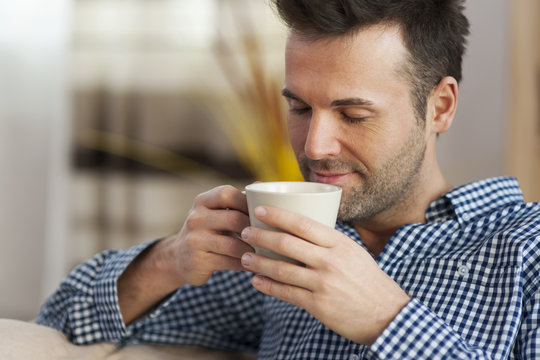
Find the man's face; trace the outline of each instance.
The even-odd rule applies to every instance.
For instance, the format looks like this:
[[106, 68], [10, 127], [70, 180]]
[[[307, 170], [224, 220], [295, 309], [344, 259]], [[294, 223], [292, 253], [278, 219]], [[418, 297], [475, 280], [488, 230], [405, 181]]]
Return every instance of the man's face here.
[[342, 202], [339, 217], [344, 221], [365, 220], [402, 204], [410, 194], [421, 173], [426, 145], [425, 133], [421, 121], [417, 121], [411, 100], [409, 84], [400, 73], [405, 63], [407, 54], [398, 29], [393, 27], [372, 26], [350, 37], [343, 37], [313, 41], [293, 32], [288, 39], [286, 51], [286, 78], [283, 93], [289, 105], [289, 131], [291, 143], [305, 180], [339, 185], [343, 190]]

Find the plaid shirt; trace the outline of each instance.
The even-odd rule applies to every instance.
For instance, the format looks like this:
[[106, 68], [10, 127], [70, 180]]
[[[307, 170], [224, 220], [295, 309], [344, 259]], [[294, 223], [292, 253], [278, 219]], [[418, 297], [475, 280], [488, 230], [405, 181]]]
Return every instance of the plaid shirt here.
[[[126, 327], [120, 314], [116, 289], [117, 278], [131, 261], [149, 244], [144, 244], [122, 251], [110, 251], [97, 255], [73, 271], [44, 305], [37, 322], [62, 330], [76, 345], [102, 341], [116, 342], [120, 345], [139, 343], [181, 344], [244, 351], [256, 351], [261, 359], [540, 359], [540, 203], [524, 203], [517, 181], [511, 178], [494, 178], [458, 187], [431, 203], [426, 211], [426, 223], [403, 225], [393, 236], [376, 261], [412, 298], [371, 347], [362, 346], [338, 335], [300, 308], [260, 293], [251, 287], [249, 272], [217, 271], [208, 283], [199, 287], [183, 286], [136, 322]], [[364, 246], [354, 228], [348, 224], [338, 223], [337, 228]]]

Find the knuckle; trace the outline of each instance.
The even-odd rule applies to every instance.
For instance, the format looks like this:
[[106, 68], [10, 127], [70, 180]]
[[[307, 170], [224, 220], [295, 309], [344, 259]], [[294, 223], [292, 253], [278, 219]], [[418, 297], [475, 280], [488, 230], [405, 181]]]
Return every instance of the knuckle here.
[[200, 218], [196, 212], [192, 210], [185, 221], [185, 227], [189, 230], [191, 231], [197, 228], [199, 228], [198, 227], [200, 223]]
[[334, 267], [334, 262], [326, 256], [317, 256], [316, 260], [320, 267], [324, 269], [330, 269]]
[[279, 287], [279, 294], [281, 298], [287, 301], [288, 300], [291, 298], [291, 288], [288, 286], [287, 286], [284, 285]]
[[276, 247], [276, 249], [279, 253], [283, 254], [287, 251], [288, 247], [288, 237], [286, 234], [282, 233], [283, 234], [280, 234], [277, 240]]
[[223, 238], [219, 245], [221, 247], [223, 252], [226, 254], [232, 254], [235, 252], [236, 248], [236, 242], [231, 238]]
[[268, 294], [273, 296], [277, 296], [276, 286], [274, 282], [275, 281], [269, 280], [268, 279], [265, 283]]
[[296, 223], [297, 229], [300, 234], [306, 234], [310, 232], [312, 228], [313, 224], [313, 221], [310, 219], [306, 218], [302, 218], [297, 221]]
[[236, 190], [233, 186], [229, 185], [223, 185], [217, 188], [219, 193], [217, 194], [219, 202], [222, 204], [226, 204], [230, 203], [231, 199], [233, 196], [234, 191]]
[[185, 242], [189, 248], [195, 248], [198, 242], [195, 236], [191, 233], [185, 236]]
[[274, 270], [274, 274], [273, 274], [276, 279], [277, 280], [287, 278], [288, 273], [287, 272], [286, 267], [281, 264], [279, 265], [277, 265]]
[[333, 294], [335, 290], [332, 282], [328, 281], [324, 281], [318, 280], [320, 281], [316, 281], [316, 285], [319, 293], [322, 294]]
[[227, 223], [230, 225], [231, 229], [239, 229], [242, 225], [243, 223], [241, 217], [239, 213], [235, 211], [230, 211], [228, 212], [227, 213]]
[[259, 245], [261, 237], [259, 229], [255, 228], [251, 228], [250, 234], [249, 237], [249, 242], [250, 244]]

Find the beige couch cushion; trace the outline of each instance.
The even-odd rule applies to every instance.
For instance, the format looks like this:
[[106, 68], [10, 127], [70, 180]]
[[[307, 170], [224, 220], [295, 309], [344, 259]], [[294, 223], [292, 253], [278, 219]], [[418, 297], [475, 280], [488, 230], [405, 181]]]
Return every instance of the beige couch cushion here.
[[117, 349], [113, 344], [101, 343], [84, 346], [76, 346], [70, 343], [63, 334], [51, 328], [31, 323], [14, 320], [0, 319], [0, 360], [25, 360], [29, 359], [52, 360], [74, 359], [81, 360], [151, 360], [155, 359], [164, 360], [234, 360], [251, 360], [257, 357], [252, 354], [243, 354], [213, 350], [186, 347], [153, 345], [132, 345]]

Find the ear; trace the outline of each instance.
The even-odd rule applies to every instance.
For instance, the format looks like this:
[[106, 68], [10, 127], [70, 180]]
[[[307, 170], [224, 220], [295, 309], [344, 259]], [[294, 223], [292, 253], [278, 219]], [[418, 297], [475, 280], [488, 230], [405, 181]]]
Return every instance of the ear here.
[[432, 92], [428, 103], [427, 122], [432, 132], [438, 134], [447, 131], [451, 126], [457, 108], [458, 98], [458, 85], [455, 78], [448, 76], [442, 79]]

